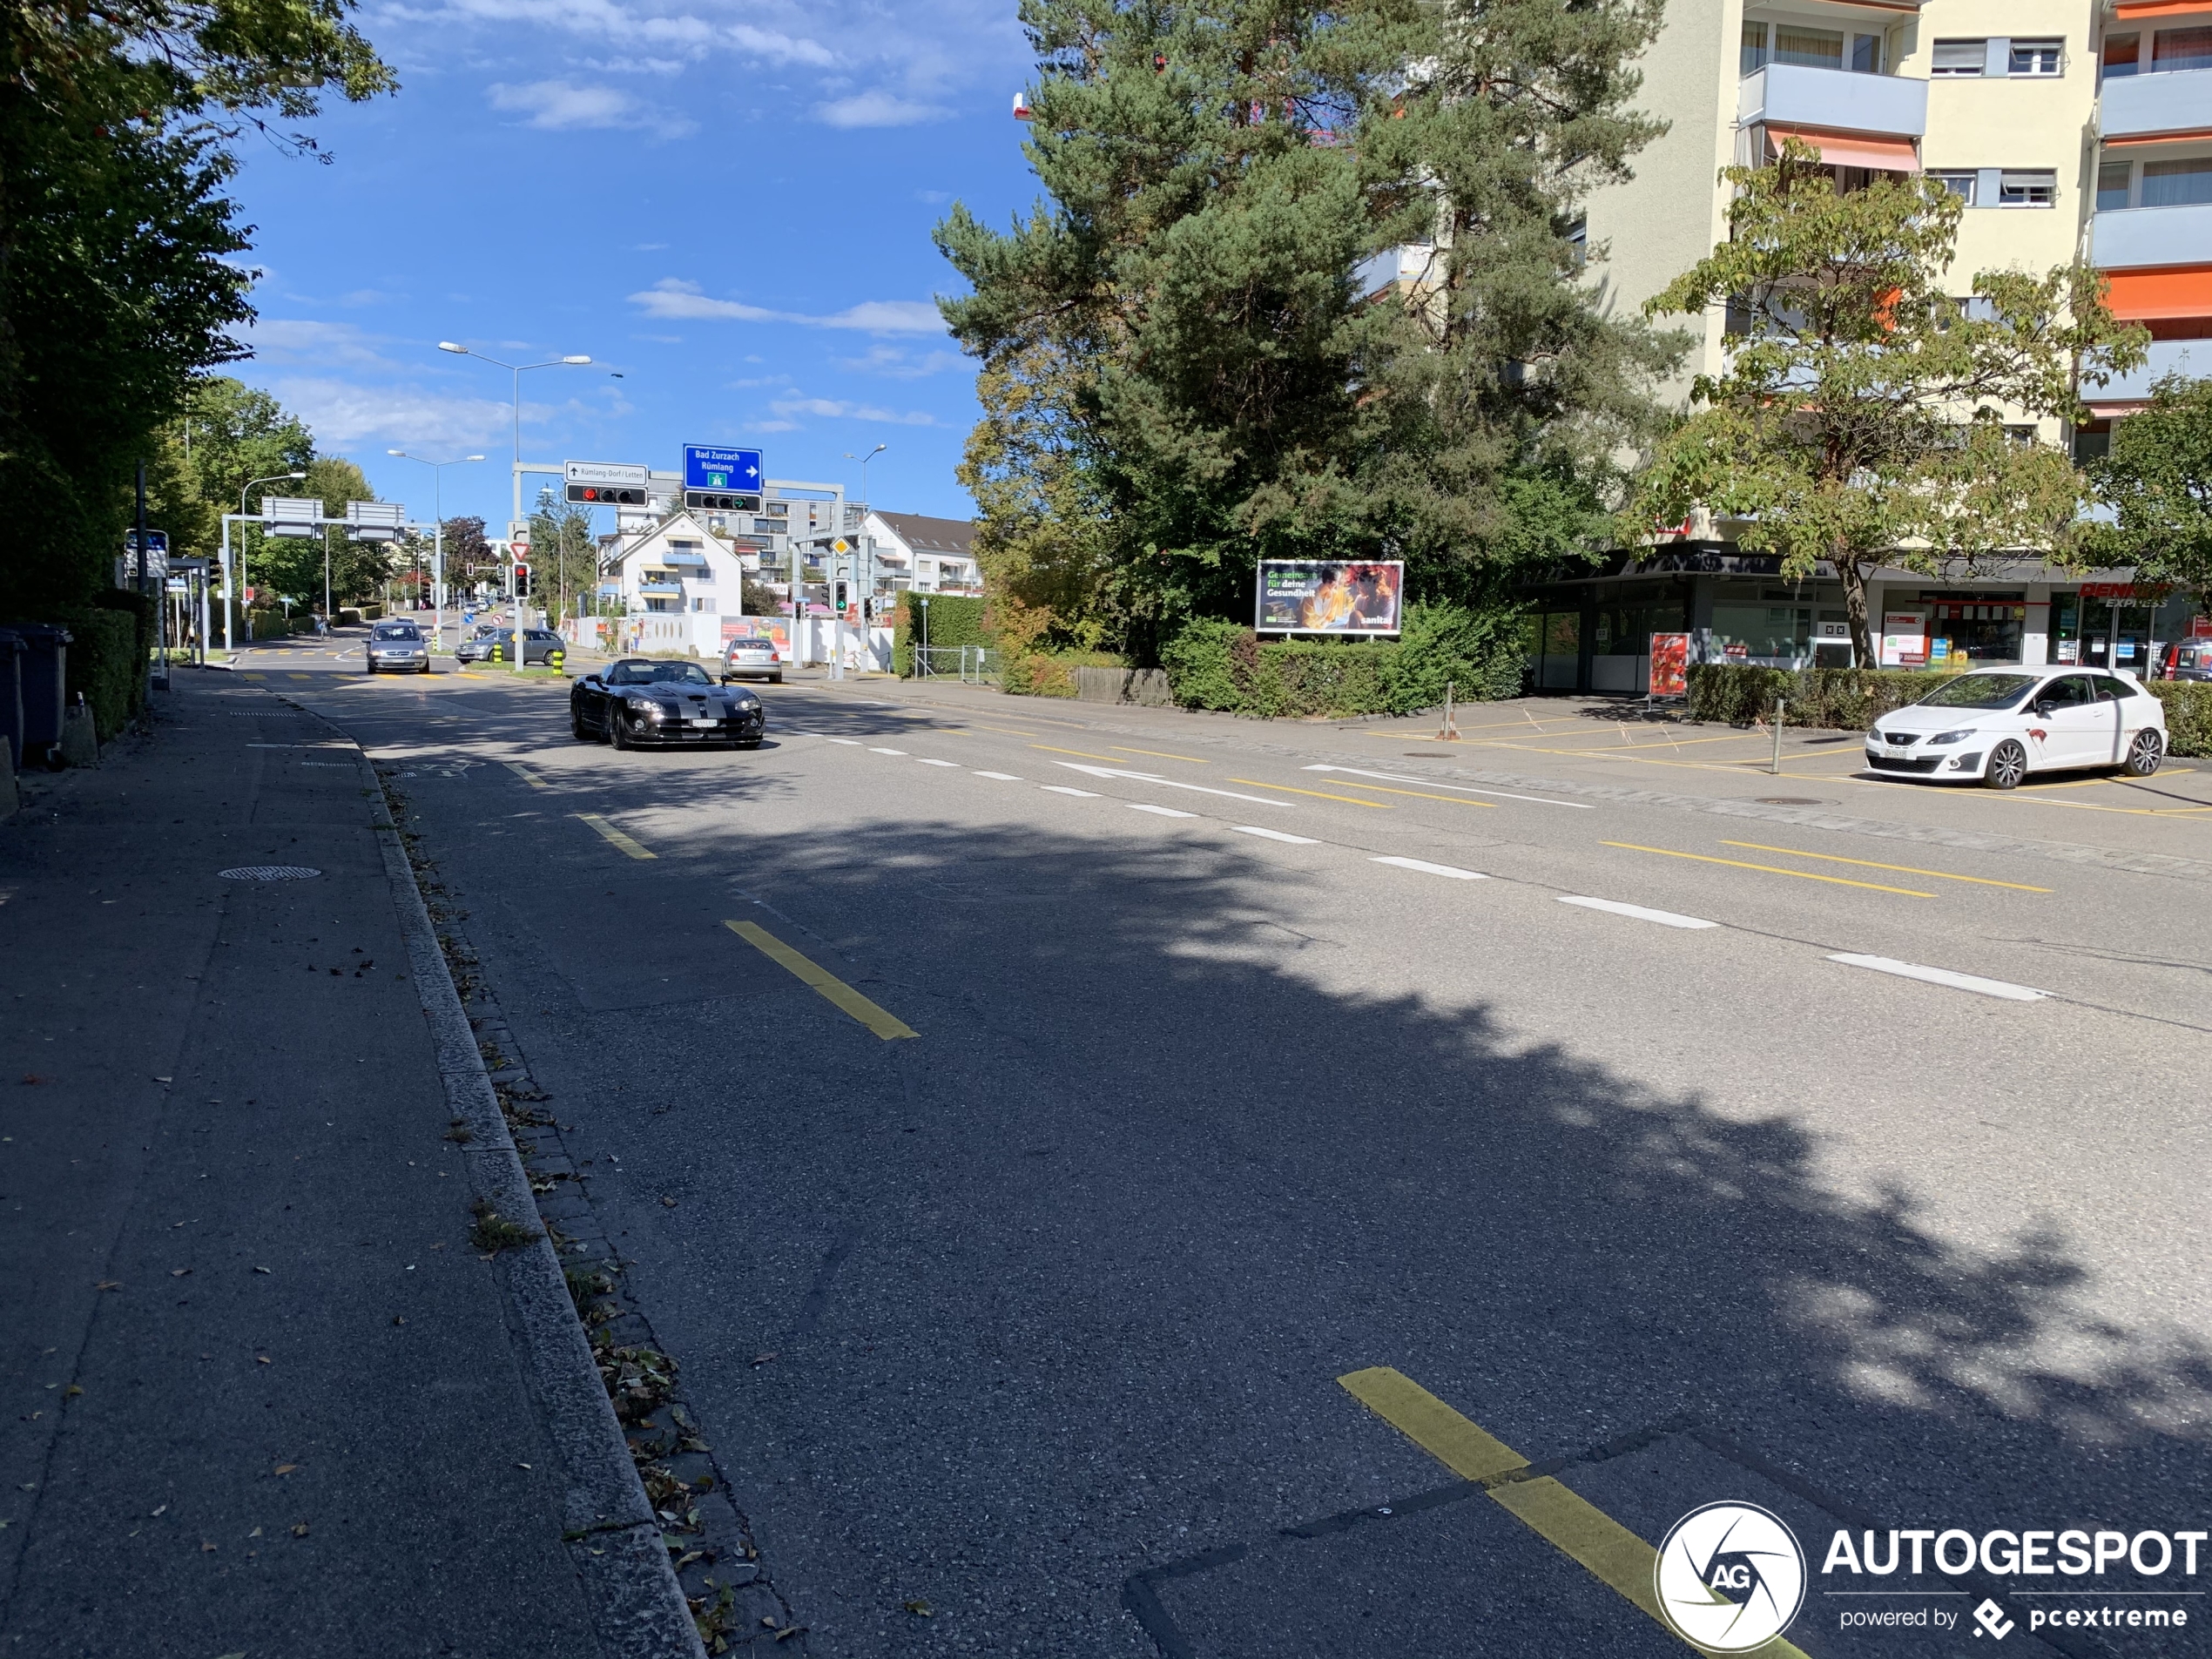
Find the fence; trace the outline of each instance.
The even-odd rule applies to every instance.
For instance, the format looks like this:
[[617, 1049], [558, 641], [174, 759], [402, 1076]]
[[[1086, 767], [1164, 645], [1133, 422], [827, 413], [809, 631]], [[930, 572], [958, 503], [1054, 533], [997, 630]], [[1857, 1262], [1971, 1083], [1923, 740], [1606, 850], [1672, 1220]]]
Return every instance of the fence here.
[[957, 647], [914, 648], [914, 671], [917, 678], [944, 678], [956, 676], [962, 683], [982, 684], [997, 682], [1001, 675], [1001, 652], [974, 644]]

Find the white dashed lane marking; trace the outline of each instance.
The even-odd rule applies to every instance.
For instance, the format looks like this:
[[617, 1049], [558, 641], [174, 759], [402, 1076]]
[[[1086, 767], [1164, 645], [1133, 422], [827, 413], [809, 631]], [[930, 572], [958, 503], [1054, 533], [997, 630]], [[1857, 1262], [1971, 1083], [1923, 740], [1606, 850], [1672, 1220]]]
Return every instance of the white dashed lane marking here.
[[906, 757], [907, 752], [884, 747], [879, 747], [870, 746], [870, 752], [888, 756]]
[[1209, 794], [1278, 809], [1290, 809], [1292, 804], [1184, 782], [1116, 767], [1102, 767], [1062, 761], [1054, 763], [1096, 778], [1138, 781], [1156, 786], [1172, 788]]
[[1831, 954], [1827, 959], [1833, 961], [2005, 1000], [2032, 1001], [2047, 999], [2050, 993], [2007, 982], [1883, 957], [1852, 954]]
[[1124, 804], [1131, 810], [1167, 818], [1183, 819], [1195, 819], [1200, 815], [1188, 812], [1157, 805], [1133, 802]]
[[1483, 873], [1411, 858], [1393, 856], [1378, 856], [1371, 859], [1372, 862], [1426, 873], [1464, 880], [1478, 880], [1490, 879]]
[[997, 772], [977, 770], [974, 775], [999, 781], [1024, 781], [1017, 776]]
[[840, 737], [832, 737], [827, 740], [833, 743], [851, 746], [864, 746], [860, 740]]
[[1710, 921], [1617, 901], [1590, 897], [1561, 895], [1557, 901], [1566, 904], [1624, 916], [1673, 927], [1687, 929], [1703, 929], [1717, 927], [1720, 924]]
[[1046, 792], [1053, 792], [1081, 799], [1102, 799], [1097, 793], [1062, 786], [1041, 786]]
[[1399, 783], [1420, 784], [1427, 787], [1445, 789], [1465, 794], [1502, 799], [1579, 810], [1596, 810], [1591, 804], [1527, 796], [1494, 789], [1472, 787], [1443, 781], [1433, 777], [1388, 773], [1324, 764], [1306, 765], [1301, 769], [1310, 772], [1332, 772]]
[[1236, 832], [1291, 845], [1318, 845], [1316, 839], [1299, 836], [1262, 826], [1231, 826]]
[[935, 766], [958, 768], [959, 763], [948, 760], [923, 757], [917, 759], [920, 764]]

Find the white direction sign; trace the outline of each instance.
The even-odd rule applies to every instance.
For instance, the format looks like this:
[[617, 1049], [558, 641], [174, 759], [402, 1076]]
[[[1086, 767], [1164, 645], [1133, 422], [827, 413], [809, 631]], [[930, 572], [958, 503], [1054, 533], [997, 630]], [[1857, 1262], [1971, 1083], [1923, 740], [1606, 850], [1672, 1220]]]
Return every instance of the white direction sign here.
[[564, 480], [567, 483], [635, 487], [643, 489], [650, 485], [650, 468], [642, 464], [614, 463], [569, 461], [564, 463]]

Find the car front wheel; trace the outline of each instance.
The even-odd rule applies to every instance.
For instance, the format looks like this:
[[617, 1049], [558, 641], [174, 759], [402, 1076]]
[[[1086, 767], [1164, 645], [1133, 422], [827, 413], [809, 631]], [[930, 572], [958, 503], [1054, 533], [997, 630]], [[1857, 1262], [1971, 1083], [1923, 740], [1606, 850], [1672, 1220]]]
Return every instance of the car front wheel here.
[[2130, 746], [2125, 765], [2128, 773], [2138, 777], [2150, 777], [2158, 771], [2162, 762], [2164, 744], [2161, 734], [2152, 729], [2137, 732]]
[[607, 713], [606, 719], [610, 740], [615, 749], [625, 752], [631, 748], [624, 711], [618, 705], [610, 705]]
[[2027, 759], [2024, 747], [2017, 741], [2006, 740], [2000, 743], [1992, 752], [1985, 772], [1983, 782], [1991, 788], [2006, 791], [2016, 788], [2023, 781], [2027, 771]]
[[579, 706], [571, 706], [571, 730], [574, 739], [580, 742], [591, 741], [593, 734], [587, 729]]

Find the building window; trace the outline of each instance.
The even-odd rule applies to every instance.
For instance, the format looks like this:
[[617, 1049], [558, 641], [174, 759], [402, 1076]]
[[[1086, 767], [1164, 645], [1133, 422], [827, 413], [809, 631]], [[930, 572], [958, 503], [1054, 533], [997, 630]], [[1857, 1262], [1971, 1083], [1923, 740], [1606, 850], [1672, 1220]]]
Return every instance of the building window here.
[[2054, 171], [2037, 170], [2007, 170], [2000, 175], [2000, 206], [2003, 207], [2049, 208], [2055, 205], [2056, 175]]
[[1839, 32], [1789, 24], [1775, 25], [1773, 60], [1776, 64], [1839, 70], [1843, 67], [1844, 37]]
[[1979, 177], [1977, 171], [1931, 172], [1928, 177], [1970, 207], [1975, 206]]
[[1852, 38], [1851, 68], [1854, 72], [1880, 74], [1884, 68], [1884, 38], [1878, 35], [1858, 34]]
[[2195, 158], [2176, 160], [2146, 162], [2143, 166], [2141, 204], [2144, 207], [2174, 206], [2212, 203], [2212, 158]]
[[1930, 74], [1935, 78], [1957, 77], [1981, 77], [1985, 72], [1986, 63], [1986, 39], [1939, 39], [1934, 43]]
[[1586, 267], [1588, 258], [1588, 225], [1586, 217], [1578, 217], [1568, 227], [1566, 239], [1568, 244], [1571, 268], [1578, 271]]
[[2096, 210], [2100, 212], [2119, 211], [2128, 207], [2130, 200], [2132, 164], [2125, 159], [2103, 161], [2100, 165], [2097, 180]]
[[1748, 76], [1764, 67], [1768, 60], [1767, 39], [1769, 27], [1764, 23], [1747, 22], [1743, 24], [1740, 53], [1740, 75]]
[[2139, 69], [2140, 37], [2133, 34], [2106, 37], [2101, 53], [2101, 72], [2106, 78], [2136, 75]]
[[2153, 69], [2161, 71], [2212, 68], [2212, 27], [2195, 27], [2160, 30], [2155, 37]]
[[2060, 40], [2015, 40], [2010, 45], [2009, 74], [2013, 77], [2058, 77], [2060, 73], [2063, 41]]

